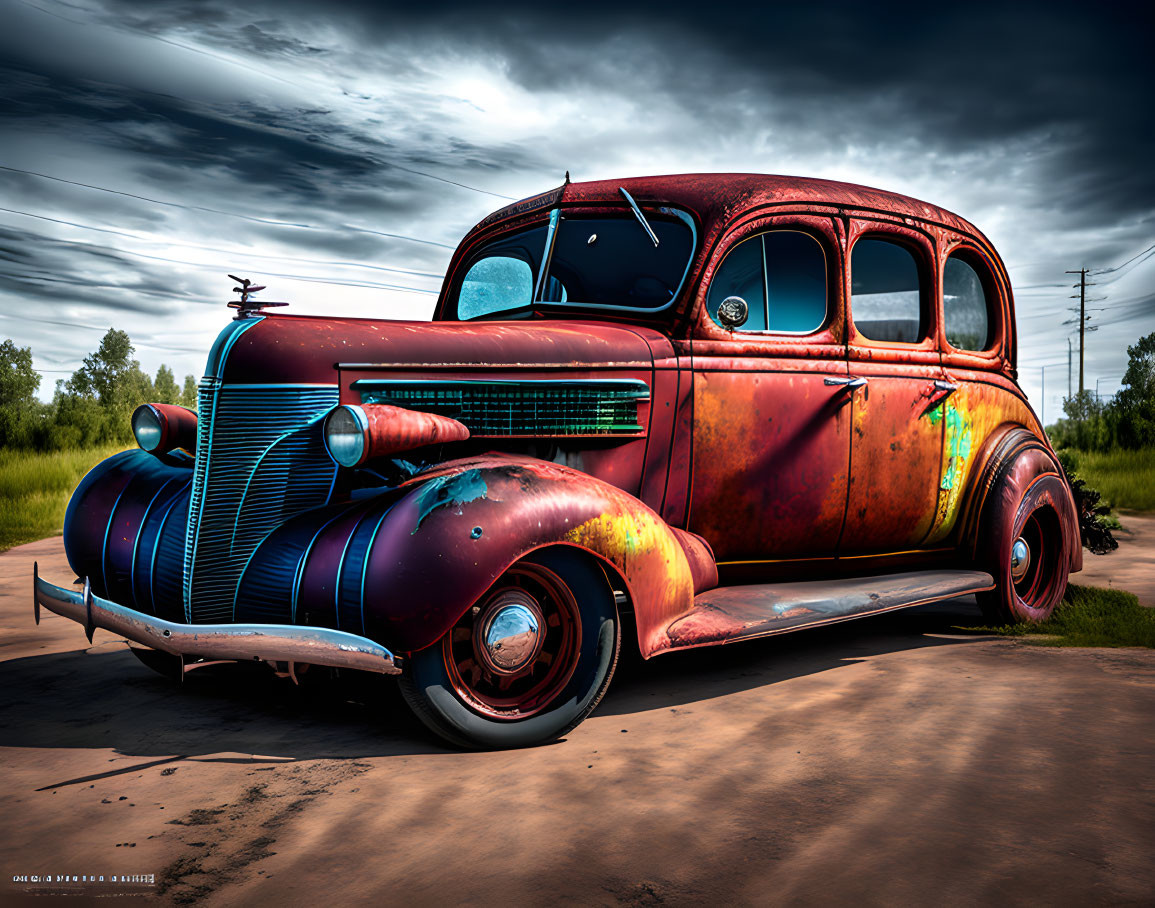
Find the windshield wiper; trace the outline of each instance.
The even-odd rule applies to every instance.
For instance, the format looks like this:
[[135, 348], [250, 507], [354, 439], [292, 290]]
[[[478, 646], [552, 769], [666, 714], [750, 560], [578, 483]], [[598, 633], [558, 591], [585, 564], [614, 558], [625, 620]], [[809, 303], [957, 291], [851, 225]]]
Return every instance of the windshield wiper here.
[[624, 187], [619, 187], [619, 190], [631, 207], [636, 217], [641, 224], [656, 248], [659, 244], [659, 240], [634, 199]]
[[550, 267], [560, 218], [560, 210], [555, 208], [550, 213], [542, 259], [536, 285], [533, 292], [532, 302], [535, 303], [541, 300], [545, 290], [548, 272]]

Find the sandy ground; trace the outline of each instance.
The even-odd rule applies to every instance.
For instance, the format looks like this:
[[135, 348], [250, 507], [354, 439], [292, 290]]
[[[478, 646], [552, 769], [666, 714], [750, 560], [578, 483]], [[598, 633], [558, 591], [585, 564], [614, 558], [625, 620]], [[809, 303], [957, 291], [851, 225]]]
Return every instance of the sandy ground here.
[[1144, 605], [1155, 607], [1155, 514], [1124, 511], [1119, 514], [1122, 530], [1114, 533], [1121, 546], [1116, 550], [1103, 556], [1096, 556], [1084, 551], [1084, 569], [1072, 577], [1072, 582], [1091, 586], [1114, 587], [1134, 592]]
[[[308, 690], [239, 669], [170, 687], [103, 631], [89, 647], [80, 627], [49, 613], [39, 628], [32, 624], [30, 588], [33, 558], [47, 578], [70, 580], [58, 538], [23, 546], [0, 557], [0, 903], [48, 904], [13, 876], [105, 874], [105, 888], [56, 883], [72, 906], [109, 891], [145, 893], [133, 902], [202, 900], [205, 905], [405, 904], [686, 903], [923, 905], [1022, 904], [1153, 904], [1155, 895], [1155, 652], [1144, 650], [1057, 650], [959, 632], [980, 619], [967, 599], [774, 639], [626, 663], [600, 710], [561, 743], [528, 751], [468, 754], [448, 751], [417, 726], [389, 691]], [[1085, 578], [1123, 580], [1155, 526], [1144, 517], [1116, 554], [1094, 562]], [[157, 885], [111, 884], [111, 874], [155, 874]]]

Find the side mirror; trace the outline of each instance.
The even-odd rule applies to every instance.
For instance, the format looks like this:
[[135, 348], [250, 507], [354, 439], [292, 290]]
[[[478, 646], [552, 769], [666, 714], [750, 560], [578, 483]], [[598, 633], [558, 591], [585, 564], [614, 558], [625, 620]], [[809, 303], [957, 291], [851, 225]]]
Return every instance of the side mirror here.
[[746, 323], [749, 312], [747, 302], [740, 296], [729, 296], [722, 301], [718, 309], [718, 318], [722, 326], [732, 331]]

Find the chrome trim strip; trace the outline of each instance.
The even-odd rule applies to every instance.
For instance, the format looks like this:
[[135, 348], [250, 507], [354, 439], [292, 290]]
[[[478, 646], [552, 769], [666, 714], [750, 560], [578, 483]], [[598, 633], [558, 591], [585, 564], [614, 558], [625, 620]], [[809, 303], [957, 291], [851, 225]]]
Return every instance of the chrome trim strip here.
[[592, 388], [596, 390], [601, 386], [611, 385], [620, 387], [625, 391], [632, 390], [633, 398], [640, 401], [651, 399], [650, 389], [646, 382], [639, 379], [623, 378], [619, 379], [434, 379], [358, 379], [351, 384], [351, 390], [368, 390], [397, 387], [426, 389], [438, 386], [449, 385], [469, 387], [498, 386], [537, 388]]
[[322, 525], [314, 534], [300, 557], [294, 576], [291, 598], [291, 616], [295, 623], [297, 619], [297, 608], [299, 596], [299, 588], [302, 581], [304, 572], [307, 566], [307, 561], [316, 541], [322, 533], [338, 519], [343, 514], [339, 513]]
[[108, 586], [107, 581], [107, 550], [112, 526], [115, 521], [117, 509], [124, 494], [131, 485], [135, 476], [131, 476], [119, 493], [110, 512], [104, 535], [102, 546], [101, 567], [101, 577], [104, 588], [107, 590]]
[[368, 515], [370, 509], [366, 507], [356, 520], [342, 548], [341, 554], [338, 560], [336, 575], [334, 581], [334, 591], [333, 598], [335, 623], [340, 627], [341, 621], [340, 611], [341, 603], [341, 586], [342, 578], [346, 565], [346, 561], [349, 547]]
[[[172, 483], [181, 481], [181, 477], [173, 477], [164, 482], [150, 500], [140, 521], [134, 541], [130, 563], [129, 582], [134, 607], [140, 609], [135, 587], [135, 572], [140, 540], [155, 502], [160, 496]], [[153, 545], [154, 554], [157, 546]]]
[[574, 362], [549, 362], [533, 363], [529, 362], [511, 363], [444, 362], [399, 362], [341, 362], [336, 365], [339, 370], [349, 370], [360, 369], [369, 370], [386, 369], [409, 370], [442, 370], [446, 369], [469, 370], [483, 370], [491, 372], [495, 370], [542, 370], [587, 368], [591, 370], [616, 369], [629, 369], [648, 370], [654, 367], [651, 361], [619, 361], [599, 362], [593, 365]]
[[37, 613], [40, 606], [89, 628], [100, 627], [139, 643], [173, 655], [222, 660], [291, 662], [360, 670], [384, 674], [400, 674], [399, 660], [383, 646], [363, 636], [325, 628], [284, 625], [248, 624], [201, 625], [180, 624], [149, 616], [92, 594], [87, 583], [83, 593], [63, 589], [40, 578], [34, 565], [34, 600]]
[[181, 497], [181, 493], [192, 486], [191, 478], [186, 484], [173, 498], [166, 509], [157, 532], [156, 542], [153, 546], [150, 561], [149, 584], [149, 594], [151, 605], [155, 610], [156, 600], [154, 582], [156, 574], [156, 560], [160, 542], [168, 519]]
[[232, 347], [241, 334], [263, 321], [265, 317], [260, 315], [242, 320], [233, 320], [220, 331], [211, 348], [207, 360], [204, 378], [212, 378], [221, 379], [227, 357]]
[[394, 506], [390, 505], [380, 517], [367, 545], [362, 567], [362, 573], [360, 589], [360, 608], [362, 632], [365, 633], [364, 605], [365, 607], [365, 589], [371, 553], [378, 534], [385, 520]]

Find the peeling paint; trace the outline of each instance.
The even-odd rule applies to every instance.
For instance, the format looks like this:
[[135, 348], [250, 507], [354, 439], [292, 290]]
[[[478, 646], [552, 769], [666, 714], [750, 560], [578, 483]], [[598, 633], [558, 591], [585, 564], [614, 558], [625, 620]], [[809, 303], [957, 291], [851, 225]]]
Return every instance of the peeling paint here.
[[487, 485], [479, 469], [472, 469], [461, 473], [435, 478], [422, 487], [418, 502], [418, 519], [410, 535], [416, 535], [425, 519], [436, 509], [446, 506], [460, 506], [478, 499], [487, 498], [488, 492]]

